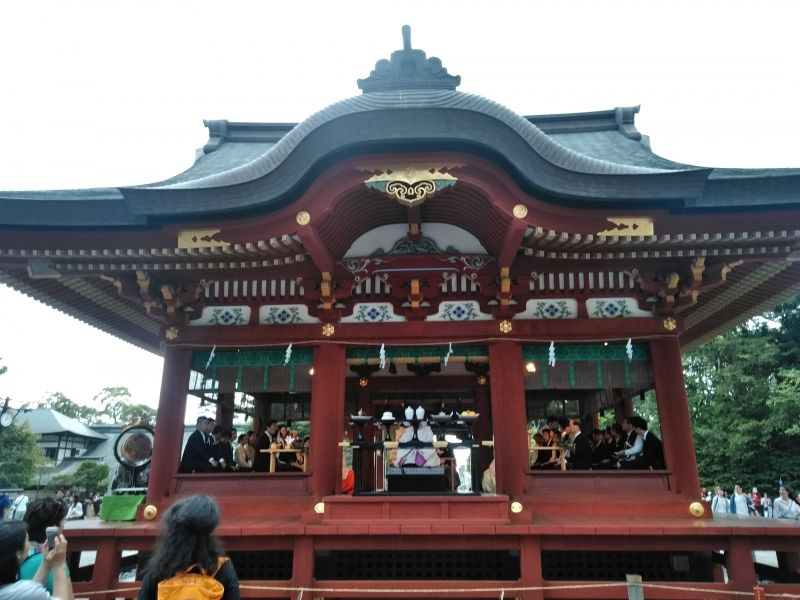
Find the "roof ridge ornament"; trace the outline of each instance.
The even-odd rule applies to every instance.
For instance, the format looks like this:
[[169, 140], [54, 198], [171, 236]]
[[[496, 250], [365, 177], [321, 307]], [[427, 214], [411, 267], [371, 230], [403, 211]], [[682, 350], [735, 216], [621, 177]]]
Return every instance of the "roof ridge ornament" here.
[[357, 84], [364, 94], [375, 92], [415, 89], [455, 90], [461, 80], [460, 76], [449, 75], [438, 57], [427, 58], [425, 51], [411, 48], [411, 27], [405, 24], [402, 28], [403, 42], [403, 49], [393, 52], [389, 60], [382, 59], [375, 63], [375, 67], [367, 78], [358, 80]]

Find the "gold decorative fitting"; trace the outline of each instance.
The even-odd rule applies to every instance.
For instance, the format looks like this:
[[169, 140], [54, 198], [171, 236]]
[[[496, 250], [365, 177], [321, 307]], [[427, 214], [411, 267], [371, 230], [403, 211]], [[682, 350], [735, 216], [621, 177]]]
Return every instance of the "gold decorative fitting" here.
[[322, 335], [326, 337], [329, 337], [333, 335], [335, 331], [335, 328], [333, 324], [329, 323], [325, 323], [322, 327]]
[[502, 320], [499, 324], [499, 328], [502, 333], [507, 334], [511, 332], [513, 327], [512, 328], [512, 324], [510, 320]]
[[443, 189], [455, 185], [457, 178], [445, 171], [463, 165], [428, 166], [406, 165], [404, 166], [370, 166], [360, 167], [361, 171], [373, 172], [372, 176], [364, 182], [367, 187], [378, 191], [408, 207], [419, 205]]
[[158, 508], [152, 504], [146, 506], [143, 510], [142, 515], [144, 519], [149, 521], [153, 520], [157, 517], [158, 513]]
[[323, 502], [319, 502], [314, 505], [314, 512], [318, 514], [324, 514], [325, 510], [325, 503]]
[[675, 330], [677, 328], [677, 324], [676, 320], [672, 317], [668, 317], [663, 320], [663, 326], [666, 330], [671, 331]]
[[608, 217], [607, 220], [614, 226], [596, 233], [600, 236], [616, 237], [635, 236], [650, 236], [654, 235], [654, 223], [652, 218], [648, 217]]
[[173, 340], [177, 339], [179, 331], [177, 327], [172, 326], [168, 328], [165, 332], [165, 336], [167, 340]]
[[697, 518], [702, 517], [705, 513], [705, 508], [701, 502], [695, 501], [690, 504], [689, 510], [692, 515]]
[[526, 217], [528, 213], [528, 208], [522, 204], [518, 204], [513, 207], [513, 216], [519, 219], [522, 219]]
[[231, 246], [229, 242], [214, 239], [212, 238], [222, 230], [220, 229], [195, 229], [193, 230], [183, 230], [179, 232], [177, 240], [177, 247], [180, 249], [188, 249], [211, 248], [224, 247]]
[[311, 219], [310, 213], [306, 211], [299, 211], [296, 216], [296, 221], [299, 225], [304, 226], [309, 224]]
[[521, 513], [523, 509], [523, 506], [521, 502], [517, 501], [513, 501], [510, 506], [510, 509], [512, 513], [517, 514]]

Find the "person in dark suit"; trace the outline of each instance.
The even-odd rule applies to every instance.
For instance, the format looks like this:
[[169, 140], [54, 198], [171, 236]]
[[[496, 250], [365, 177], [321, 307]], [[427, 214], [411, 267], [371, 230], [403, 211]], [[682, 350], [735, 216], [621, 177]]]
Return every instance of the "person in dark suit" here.
[[273, 419], [266, 420], [266, 429], [259, 437], [255, 445], [255, 454], [253, 462], [253, 472], [269, 472], [270, 457], [269, 453], [262, 453], [261, 450], [265, 449], [269, 449], [273, 442], [277, 442], [277, 421]]
[[184, 473], [203, 472], [209, 472], [219, 464], [214, 455], [214, 446], [210, 442], [210, 437], [207, 433], [208, 419], [204, 417], [198, 417], [196, 424], [196, 429], [189, 437], [185, 446], [180, 465], [180, 472]]
[[579, 417], [570, 419], [567, 431], [570, 438], [570, 442], [572, 446], [567, 462], [568, 469], [577, 470], [587, 470], [591, 468], [593, 459], [593, 455], [591, 442], [586, 435], [582, 435], [580, 421]]
[[648, 430], [648, 423], [644, 418], [637, 416], [632, 417], [633, 424], [637, 434], [643, 441], [643, 448], [641, 454], [637, 457], [631, 460], [622, 462], [622, 467], [626, 469], [661, 469], [665, 468], [665, 463], [663, 453], [663, 445], [660, 439], [653, 433]]

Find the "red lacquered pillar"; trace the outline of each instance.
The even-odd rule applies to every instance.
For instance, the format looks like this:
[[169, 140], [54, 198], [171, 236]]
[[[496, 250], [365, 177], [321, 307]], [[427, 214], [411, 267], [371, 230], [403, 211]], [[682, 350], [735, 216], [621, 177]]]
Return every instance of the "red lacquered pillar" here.
[[312, 380], [310, 444], [311, 489], [317, 499], [336, 493], [341, 484], [341, 468], [337, 468], [338, 460], [341, 450], [338, 445], [341, 436], [344, 411], [345, 347], [332, 344], [324, 344], [314, 349], [314, 375]]
[[167, 346], [165, 351], [160, 394], [157, 412], [152, 462], [148, 485], [147, 500], [148, 504], [157, 503], [169, 493], [172, 477], [177, 473], [182, 449], [184, 421], [191, 364], [192, 350], [174, 346]]
[[527, 420], [524, 393], [524, 377], [521, 347], [518, 343], [510, 341], [502, 341], [489, 344], [490, 378], [490, 385], [494, 442], [495, 466], [497, 492], [518, 498], [524, 491], [528, 458]]
[[700, 488], [688, 401], [684, 380], [679, 341], [677, 337], [668, 337], [650, 341], [650, 349], [665, 458], [667, 466], [672, 472], [672, 477], [678, 491], [688, 499], [693, 501], [700, 497]]

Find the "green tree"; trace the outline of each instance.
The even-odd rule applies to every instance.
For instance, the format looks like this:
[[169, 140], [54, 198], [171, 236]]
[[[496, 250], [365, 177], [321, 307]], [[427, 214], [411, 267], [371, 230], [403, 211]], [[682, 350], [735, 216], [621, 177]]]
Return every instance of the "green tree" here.
[[38, 436], [33, 432], [28, 424], [14, 424], [0, 432], [0, 487], [7, 488], [24, 488], [32, 484], [39, 469], [45, 461], [42, 451], [38, 444]]
[[103, 491], [107, 488], [108, 484], [109, 467], [106, 463], [88, 460], [81, 463], [72, 478], [73, 485], [88, 492]]
[[95, 403], [103, 407], [101, 413], [112, 423], [122, 423], [123, 412], [125, 411], [125, 407], [130, 404], [132, 396], [128, 388], [123, 386], [105, 387], [93, 399]]
[[68, 417], [87, 423], [93, 423], [98, 421], [99, 417], [98, 411], [91, 407], [82, 405], [72, 400], [62, 393], [57, 391], [52, 393], [42, 402], [36, 408], [44, 408], [54, 410]]
[[704, 484], [718, 484], [730, 490], [735, 483], [776, 491], [778, 478], [782, 477], [793, 487], [800, 483], [800, 456], [796, 451], [800, 438], [800, 373], [796, 361], [800, 348], [800, 336], [789, 328], [797, 326], [798, 302], [784, 310], [790, 319], [772, 319], [781, 326], [777, 328], [765, 322], [750, 323], [711, 341], [689, 354], [683, 362], [694, 432], [700, 478]]

